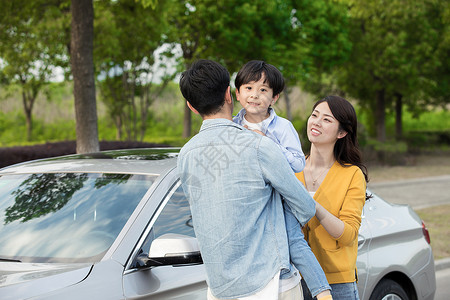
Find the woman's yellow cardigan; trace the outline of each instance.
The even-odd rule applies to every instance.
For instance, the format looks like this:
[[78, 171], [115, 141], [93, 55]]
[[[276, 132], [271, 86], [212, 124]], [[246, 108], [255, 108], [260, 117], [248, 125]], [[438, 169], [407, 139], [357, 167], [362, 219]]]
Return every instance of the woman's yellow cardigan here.
[[[336, 239], [329, 234], [320, 223], [316, 217], [313, 217], [304, 228], [305, 237], [308, 241], [311, 248], [323, 269], [330, 284], [353, 282], [357, 280], [356, 269], [356, 263], [358, 244], [358, 232], [360, 227], [362, 211], [365, 202], [366, 188], [366, 183], [364, 175], [359, 167], [352, 165], [344, 167], [337, 162], [335, 162], [328, 172], [326, 176], [314, 195], [314, 199], [319, 203], [328, 211], [341, 220], [344, 224], [344, 230], [341, 236]], [[297, 178], [305, 185], [304, 172], [296, 173]]]

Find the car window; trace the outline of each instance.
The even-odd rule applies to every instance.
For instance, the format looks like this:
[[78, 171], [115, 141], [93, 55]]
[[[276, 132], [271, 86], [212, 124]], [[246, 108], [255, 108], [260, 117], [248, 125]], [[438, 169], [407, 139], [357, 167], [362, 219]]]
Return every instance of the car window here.
[[182, 189], [181, 184], [177, 187], [175, 187], [173, 192], [171, 192], [167, 195], [169, 198], [167, 202], [153, 226], [154, 239], [166, 233], [173, 233], [186, 235], [195, 237], [192, 222], [192, 218], [189, 203]]
[[195, 237], [195, 233], [193, 228], [192, 219], [189, 203], [180, 184], [178, 183], [168, 192], [162, 202], [162, 208], [161, 213], [157, 214], [157, 218], [149, 234], [146, 238], [141, 249], [140, 253], [144, 252], [148, 254], [151, 243], [155, 238], [168, 233], [172, 233], [185, 235]]
[[40, 174], [6, 175], [0, 176], [0, 257], [28, 262], [97, 262], [112, 244], [142, 198], [155, 180], [156, 176], [125, 174], [77, 173], [42, 173]]

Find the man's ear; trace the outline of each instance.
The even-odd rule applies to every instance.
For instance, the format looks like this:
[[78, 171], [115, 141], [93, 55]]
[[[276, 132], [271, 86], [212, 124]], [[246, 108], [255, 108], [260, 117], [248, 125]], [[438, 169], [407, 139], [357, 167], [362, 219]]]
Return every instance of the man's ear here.
[[275, 104], [276, 102], [279, 98], [280, 94], [278, 94], [273, 97], [272, 98], [271, 105]]
[[225, 94], [225, 101], [230, 104], [233, 103], [233, 99], [231, 93], [231, 88], [229, 85], [228, 87]]
[[191, 111], [195, 113], [196, 114], [200, 115], [198, 111], [191, 105], [189, 101], [187, 101], [187, 105]]

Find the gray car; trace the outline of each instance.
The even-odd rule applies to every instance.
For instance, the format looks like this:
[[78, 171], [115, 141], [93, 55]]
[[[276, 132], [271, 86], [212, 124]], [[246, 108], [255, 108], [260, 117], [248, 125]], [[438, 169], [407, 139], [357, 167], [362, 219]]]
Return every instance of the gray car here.
[[[66, 156], [17, 164], [0, 170], [0, 299], [206, 299], [205, 273], [193, 228], [189, 205], [181, 188], [176, 168], [177, 149], [133, 149], [100, 152], [94, 154]], [[361, 299], [433, 299], [436, 290], [434, 263], [426, 226], [408, 205], [392, 205], [375, 196], [365, 204], [359, 239], [359, 251], [357, 265], [359, 277], [358, 286]]]

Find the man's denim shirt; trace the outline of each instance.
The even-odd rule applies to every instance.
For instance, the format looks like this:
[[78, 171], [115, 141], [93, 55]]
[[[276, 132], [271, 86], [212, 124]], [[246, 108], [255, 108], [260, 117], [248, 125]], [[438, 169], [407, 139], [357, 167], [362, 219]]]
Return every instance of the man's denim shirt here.
[[[282, 151], [295, 173], [303, 171], [305, 164], [305, 157], [298, 134], [292, 123], [287, 119], [277, 116], [273, 108], [269, 108], [269, 117], [262, 122], [262, 132], [268, 137], [274, 141]], [[245, 109], [241, 109], [237, 115], [233, 118], [233, 122], [243, 125], [243, 121], [246, 111]]]
[[[260, 290], [272, 279], [279, 270], [290, 269], [289, 252], [281, 194], [302, 226], [315, 214], [315, 203], [296, 177], [279, 148], [273, 141], [226, 119], [204, 120], [199, 133], [195, 136], [181, 149], [178, 160], [178, 168], [184, 191], [190, 202], [194, 228], [199, 244], [207, 274], [207, 282], [214, 296], [221, 298], [235, 298], [251, 295]], [[292, 275], [288, 273], [286, 278]]]

